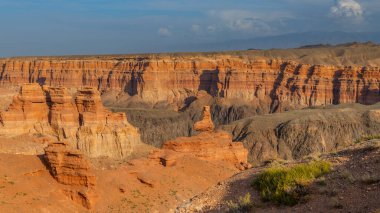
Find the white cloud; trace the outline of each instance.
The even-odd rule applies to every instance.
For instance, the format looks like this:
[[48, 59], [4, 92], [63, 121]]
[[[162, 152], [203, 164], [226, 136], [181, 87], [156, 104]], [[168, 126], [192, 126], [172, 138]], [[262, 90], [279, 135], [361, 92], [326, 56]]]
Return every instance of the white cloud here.
[[268, 32], [272, 30], [268, 23], [272, 22], [276, 22], [284, 18], [288, 18], [292, 16], [288, 14], [280, 12], [275, 12], [267, 14], [260, 12], [254, 12], [246, 10], [222, 10], [220, 11], [213, 10], [209, 11], [209, 16], [222, 20], [225, 26], [231, 30], [235, 31], [256, 32]]
[[336, 0], [335, 4], [332, 8], [331, 6], [331, 14], [336, 17], [343, 18], [351, 18], [359, 20], [361, 20], [363, 15], [363, 9], [361, 5], [357, 1], [353, 0]]
[[201, 32], [201, 26], [197, 24], [193, 24], [191, 27], [191, 31], [195, 33], [197, 33]]
[[271, 29], [271, 27], [263, 21], [259, 19], [253, 18], [241, 18], [243, 19], [238, 19], [234, 20], [229, 23], [228, 22], [228, 27], [233, 30], [240, 31], [251, 31], [249, 32], [256, 31], [270, 31]]
[[167, 28], [166, 27], [162, 27], [158, 29], [158, 35], [165, 37], [168, 37], [172, 35], [171, 31]]

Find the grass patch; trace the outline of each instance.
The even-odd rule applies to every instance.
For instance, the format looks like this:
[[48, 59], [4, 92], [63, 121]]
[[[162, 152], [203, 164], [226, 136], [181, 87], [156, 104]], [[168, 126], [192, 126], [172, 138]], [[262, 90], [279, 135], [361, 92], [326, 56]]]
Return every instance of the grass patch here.
[[310, 163], [304, 164], [300, 164], [290, 168], [280, 167], [273, 167], [268, 169], [264, 172], [258, 176], [258, 178], [253, 181], [253, 185], [259, 190], [261, 197], [264, 201], [269, 201], [278, 204], [290, 205], [291, 206], [297, 204], [302, 197], [306, 194], [306, 186], [314, 180], [319, 177], [331, 171], [331, 163], [324, 161], [315, 161]]
[[227, 205], [229, 209], [229, 212], [234, 213], [236, 213], [247, 212], [252, 209], [253, 205], [251, 202], [251, 195], [252, 194], [248, 193], [246, 195], [242, 197], [242, 196], [239, 197], [238, 202], [231, 201], [227, 201]]

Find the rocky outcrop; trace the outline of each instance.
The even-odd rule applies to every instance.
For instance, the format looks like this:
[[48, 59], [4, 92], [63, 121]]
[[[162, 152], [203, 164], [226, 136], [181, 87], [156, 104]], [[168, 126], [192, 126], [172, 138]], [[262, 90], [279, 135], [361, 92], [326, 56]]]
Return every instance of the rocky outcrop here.
[[45, 150], [45, 158], [48, 164], [51, 174], [59, 183], [70, 186], [70, 188], [64, 190], [64, 193], [72, 200], [77, 203], [82, 205], [87, 208], [92, 208], [96, 200], [97, 196], [95, 187], [96, 185], [96, 176], [92, 173], [90, 165], [85, 156], [79, 150], [70, 148], [68, 144], [60, 142], [62, 143], [54, 143], [49, 145]]
[[137, 97], [143, 101], [151, 103], [157, 103], [166, 102], [180, 107], [190, 97], [195, 95], [197, 91], [203, 90], [215, 97], [221, 97], [232, 100], [239, 99], [256, 105], [259, 110], [275, 112], [310, 106], [316, 106], [343, 103], [355, 103], [372, 104], [380, 100], [379, 91], [379, 85], [380, 73], [379, 68], [371, 67], [349, 66], [351, 67], [302, 64], [296, 62], [266, 59], [259, 59], [251, 57], [239, 57], [220, 54], [212, 57], [200, 56], [180, 56], [176, 57], [162, 56], [139, 56], [123, 57], [116, 59], [99, 58], [95, 59], [44, 58], [38, 59], [27, 58], [23, 59], [4, 59], [0, 61], [0, 83], [5, 86], [31, 82], [36, 82], [46, 85], [61, 85], [67, 87], [80, 88], [84, 86], [96, 87], [101, 91], [117, 91], [130, 97]]
[[58, 142], [49, 145], [45, 150], [45, 156], [49, 164], [51, 173], [56, 180], [61, 183], [67, 185], [77, 186], [92, 187], [96, 185], [96, 180], [95, 176], [91, 172], [90, 165], [86, 158], [79, 150], [71, 148], [67, 143], [62, 142]]
[[140, 143], [140, 136], [136, 128], [128, 123], [125, 113], [113, 113], [103, 107], [99, 92], [92, 88], [85, 88], [78, 91], [75, 101], [79, 114], [80, 127], [77, 133], [78, 143], [78, 148], [88, 155], [93, 157], [110, 156], [120, 158], [128, 156], [132, 151], [134, 146]]
[[291, 112], [270, 114], [270, 115], [256, 116], [231, 123], [230, 125], [222, 126], [222, 129], [233, 134], [233, 139], [237, 141], [242, 141], [249, 151], [249, 161], [255, 163], [279, 158], [289, 160], [298, 159], [311, 154], [337, 151], [357, 142], [366, 137], [378, 137], [380, 134], [380, 127], [379, 104], [368, 106], [363, 106], [359, 105], [344, 105], [337, 107], [325, 109], [314, 109], [296, 110]]
[[[208, 161], [226, 161], [233, 164], [239, 169], [243, 170], [249, 167], [247, 163], [247, 159], [248, 151], [246, 150], [241, 142], [232, 142], [232, 136], [226, 132], [221, 131], [219, 132], [203, 132], [198, 135], [190, 137], [180, 137], [169, 141], [163, 144], [163, 150], [171, 150], [180, 153], [192, 155], [200, 159]], [[166, 163], [166, 161], [170, 162], [170, 157], [173, 156], [168, 154], [169, 158], [164, 158]]]
[[37, 84], [26, 84], [21, 87], [20, 94], [15, 97], [13, 102], [7, 111], [0, 113], [0, 134], [8, 137], [16, 135], [27, 134], [48, 135], [62, 141], [68, 140], [75, 142], [75, 146], [87, 155], [91, 157], [95, 157], [106, 156], [114, 158], [123, 158], [129, 155], [136, 144], [140, 143], [140, 136], [137, 129], [128, 123], [124, 113], [113, 113], [103, 107], [99, 93], [96, 89], [88, 88], [79, 89], [74, 102], [64, 87], [44, 87], [43, 89]]
[[[190, 155], [206, 161], [215, 161], [213, 162], [224, 161], [233, 164], [237, 169], [243, 170], [250, 167], [250, 166], [247, 162], [248, 151], [246, 150], [241, 142], [232, 142], [232, 137], [229, 133], [222, 131], [212, 132], [213, 126], [210, 116], [210, 107], [206, 105], [203, 118], [198, 125], [203, 128], [195, 128], [199, 131], [203, 131], [199, 134], [191, 137], [179, 137], [173, 140], [169, 140], [163, 144], [162, 150], [155, 153], [150, 157], [160, 159], [161, 163], [167, 166], [174, 165], [178, 157], [182, 154]], [[209, 125], [204, 125], [205, 122]], [[195, 126], [197, 126], [196, 122]]]
[[79, 113], [76, 106], [73, 102], [72, 97], [69, 93], [67, 89], [63, 87], [45, 87], [46, 97], [49, 107], [50, 105], [49, 118], [49, 122], [56, 136], [60, 140], [68, 139], [72, 140], [76, 138], [77, 129], [79, 128], [80, 124], [78, 121]]
[[205, 106], [204, 109], [203, 114], [203, 118], [202, 120], [195, 123], [194, 126], [194, 130], [199, 131], [213, 131], [214, 129], [214, 125], [211, 116], [210, 110], [210, 106]]
[[49, 128], [49, 108], [46, 99], [45, 95], [41, 87], [37, 84], [25, 84], [20, 90], [20, 94], [14, 97], [12, 102], [7, 111], [3, 112], [0, 112], [0, 121], [3, 128], [0, 129], [0, 133], [9, 136], [9, 135], [20, 134], [28, 133], [30, 131], [41, 132]]

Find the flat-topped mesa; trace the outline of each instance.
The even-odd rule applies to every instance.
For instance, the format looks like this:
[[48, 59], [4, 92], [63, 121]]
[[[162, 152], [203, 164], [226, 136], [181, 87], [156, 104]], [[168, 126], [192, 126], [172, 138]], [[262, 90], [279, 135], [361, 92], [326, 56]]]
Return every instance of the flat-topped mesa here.
[[107, 124], [118, 125], [128, 125], [127, 119], [125, 113], [115, 113], [111, 112], [104, 107], [100, 97], [100, 93], [97, 89], [89, 87], [85, 87], [85, 88], [78, 90], [75, 101], [78, 111], [80, 115], [80, 121], [82, 126], [90, 125], [95, 124], [99, 121], [101, 121]]
[[243, 170], [251, 167], [247, 160], [248, 152], [244, 147], [242, 142], [233, 142], [232, 137], [229, 133], [222, 131], [213, 132], [213, 125], [210, 112], [210, 107], [206, 106], [204, 109], [204, 119], [193, 126], [197, 126], [197, 131], [203, 131], [199, 134], [191, 137], [179, 137], [173, 140], [170, 140], [164, 143], [163, 148], [162, 146], [163, 151], [159, 153], [154, 153], [153, 158], [158, 156], [165, 165], [169, 165], [174, 164], [176, 154], [170, 153], [172, 151], [179, 153], [191, 155], [203, 160], [210, 161], [224, 161], [233, 164], [237, 169]]
[[30, 133], [37, 133], [46, 130], [46, 128], [49, 128], [49, 108], [47, 104], [45, 95], [41, 87], [37, 84], [24, 84], [21, 88], [18, 95], [14, 96], [13, 101], [6, 111], [0, 112], [0, 120], [2, 128], [0, 128], [0, 134], [10, 136], [21, 134]]
[[72, 97], [67, 90], [67, 88], [61, 87], [50, 87], [46, 89], [47, 99], [50, 106], [50, 124], [59, 140], [68, 139], [75, 139], [77, 130], [79, 128], [79, 124], [78, 120], [79, 114], [76, 107], [73, 103]]
[[71, 187], [68, 189], [64, 190], [65, 194], [71, 199], [87, 208], [91, 208], [93, 206], [97, 196], [95, 189], [96, 183], [96, 177], [92, 172], [90, 164], [84, 155], [79, 150], [71, 148], [67, 143], [60, 142], [49, 145], [45, 150], [45, 158], [49, 166], [50, 174], [60, 183]]
[[214, 129], [214, 125], [211, 117], [210, 106], [205, 106], [203, 112], [203, 116], [202, 120], [195, 123], [194, 126], [194, 130], [199, 131], [213, 131]]
[[92, 124], [90, 123], [95, 123], [99, 120], [105, 120], [106, 113], [104, 112], [106, 111], [102, 103], [100, 98], [100, 94], [96, 89], [88, 87], [85, 87], [85, 88], [78, 90], [75, 100], [75, 101], [78, 111], [80, 114], [81, 125]]
[[80, 88], [86, 86], [98, 88], [103, 91], [115, 91], [138, 97], [143, 101], [150, 103], [166, 102], [180, 107], [188, 97], [200, 90], [204, 90], [214, 96], [220, 95], [224, 98], [233, 100], [237, 99], [249, 102], [260, 102], [260, 110], [269, 111], [283, 111], [289, 109], [343, 103], [353, 103], [372, 104], [380, 101], [380, 88], [379, 83], [380, 73], [379, 68], [354, 66], [334, 66], [303, 64], [290, 61], [239, 57], [231, 55], [219, 55], [210, 57], [200, 56], [164, 57], [159, 56], [151, 57], [131, 57], [117, 60], [104, 58], [93, 59], [54, 59], [50, 58], [38, 59], [10, 59], [0, 60], [0, 84], [5, 86], [30, 82], [43, 82], [47, 85], [61, 85], [68, 87]]
[[60, 141], [67, 140], [77, 142], [73, 145], [77, 147], [89, 157], [98, 157], [105, 156], [113, 158], [123, 158], [128, 156], [133, 150], [135, 145], [141, 142], [138, 130], [128, 123], [125, 113], [112, 113], [103, 106], [101, 101], [99, 92], [93, 88], [86, 88], [79, 90], [74, 103], [66, 88], [60, 87], [44, 87], [44, 90], [37, 84], [26, 84], [21, 87], [20, 94], [15, 96], [14, 100], [7, 111], [0, 114], [0, 134], [7, 136], [13, 136], [28, 133], [34, 133], [43, 134], [55, 137]]
[[77, 133], [79, 149], [91, 157], [110, 156], [121, 158], [128, 156], [132, 151], [134, 146], [140, 143], [140, 136], [137, 129], [128, 123], [126, 115], [123, 113], [113, 113], [106, 109], [103, 105], [100, 98], [100, 94], [96, 89], [87, 87], [78, 91], [75, 101], [79, 113], [80, 127]]

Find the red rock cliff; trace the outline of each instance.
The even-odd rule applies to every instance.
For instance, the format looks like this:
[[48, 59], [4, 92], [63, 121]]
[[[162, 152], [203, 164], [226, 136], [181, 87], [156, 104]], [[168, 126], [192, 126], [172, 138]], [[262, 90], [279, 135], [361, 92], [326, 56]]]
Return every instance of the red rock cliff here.
[[60, 141], [71, 141], [75, 142], [73, 145], [90, 157], [95, 157], [106, 156], [114, 158], [123, 158], [128, 156], [133, 150], [135, 145], [140, 144], [140, 136], [137, 129], [128, 123], [125, 113], [112, 113], [104, 107], [100, 99], [100, 94], [96, 89], [87, 87], [78, 90], [75, 100], [75, 102], [64, 87], [42, 87], [35, 83], [33, 84], [24, 84], [21, 88], [20, 93], [14, 97], [13, 101], [7, 111], [0, 111], [0, 135], [8, 137], [25, 134], [46, 135], [54, 137]]
[[344, 103], [356, 103], [371, 104], [380, 100], [379, 92], [380, 76], [379, 68], [367, 67], [341, 67], [301, 64], [277, 60], [261, 60], [224, 55], [225, 56], [201, 57], [184, 57], [172, 58], [168, 57], [124, 58], [117, 60], [104, 60], [100, 58], [96, 60], [50, 59], [16, 59], [0, 60], [0, 84], [5, 85], [33, 82], [54, 86], [58, 85], [79, 88], [83, 86], [91, 86], [103, 91], [115, 90], [127, 93], [132, 96], [139, 96], [145, 101], [152, 102], [167, 101], [171, 103], [180, 105], [185, 98], [199, 90], [204, 90], [213, 95], [231, 99], [236, 98], [263, 103], [272, 111], [278, 111], [294, 106], [300, 107]]
[[50, 171], [52, 175], [59, 183], [70, 186], [69, 188], [63, 191], [69, 198], [87, 208], [93, 207], [97, 197], [96, 188], [95, 190], [96, 182], [96, 177], [92, 172], [91, 167], [88, 161], [84, 155], [78, 150], [70, 148], [68, 144], [62, 143], [53, 143], [48, 146], [45, 150], [45, 157], [49, 166]]

